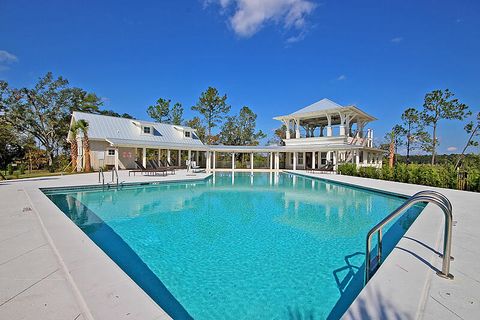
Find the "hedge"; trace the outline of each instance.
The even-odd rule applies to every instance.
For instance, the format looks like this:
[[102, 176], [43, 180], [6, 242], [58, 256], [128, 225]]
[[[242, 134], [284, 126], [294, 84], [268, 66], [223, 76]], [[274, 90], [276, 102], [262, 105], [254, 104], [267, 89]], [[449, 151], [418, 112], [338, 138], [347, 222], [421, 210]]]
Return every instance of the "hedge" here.
[[[386, 180], [400, 182], [444, 188], [458, 189], [458, 174], [453, 165], [449, 165], [405, 164], [400, 163], [391, 168], [386, 164], [380, 169], [372, 167], [361, 167], [357, 169], [355, 164], [346, 163], [338, 166], [338, 173], [345, 175], [357, 176], [361, 177]], [[480, 192], [480, 169], [476, 168], [468, 168], [467, 173], [466, 190]]]

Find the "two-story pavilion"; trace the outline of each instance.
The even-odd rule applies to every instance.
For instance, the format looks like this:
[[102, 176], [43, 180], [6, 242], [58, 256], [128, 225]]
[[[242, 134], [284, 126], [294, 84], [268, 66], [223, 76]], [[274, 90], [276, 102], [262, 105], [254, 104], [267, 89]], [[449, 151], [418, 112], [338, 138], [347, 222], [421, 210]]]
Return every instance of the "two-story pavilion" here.
[[[367, 123], [377, 119], [354, 106], [343, 106], [324, 98], [317, 102], [290, 114], [273, 118], [282, 122], [286, 128], [286, 136], [281, 145], [253, 146], [206, 145], [199, 139], [195, 130], [189, 127], [76, 112], [72, 116], [72, 121], [85, 120], [89, 123], [90, 157], [93, 168], [97, 170], [101, 167], [115, 167], [119, 169], [135, 169], [135, 160], [141, 161], [147, 168], [149, 159], [158, 160], [163, 159], [175, 164], [184, 164], [189, 158], [208, 171], [276, 171], [284, 169], [302, 169], [317, 168], [331, 162], [336, 168], [339, 163], [351, 162], [359, 166], [369, 166], [380, 167], [382, 162], [382, 151], [373, 147], [373, 130], [366, 128]], [[77, 168], [81, 168], [84, 160], [83, 138], [80, 133], [77, 137], [79, 153]]]

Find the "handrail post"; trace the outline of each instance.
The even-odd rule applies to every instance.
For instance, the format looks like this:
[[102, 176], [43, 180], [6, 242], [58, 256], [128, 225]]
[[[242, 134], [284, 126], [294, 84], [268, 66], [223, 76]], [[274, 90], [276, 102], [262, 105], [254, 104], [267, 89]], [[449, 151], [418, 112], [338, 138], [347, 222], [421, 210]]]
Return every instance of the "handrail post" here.
[[382, 232], [382, 228], [380, 228], [377, 233], [377, 264], [380, 265], [382, 261], [382, 243], [383, 237]]
[[445, 219], [444, 234], [443, 256], [442, 267], [442, 271], [436, 273], [441, 277], [449, 279], [454, 279], [453, 275], [449, 273], [450, 268], [451, 256], [451, 249], [452, 227], [453, 218], [452, 216], [452, 212], [444, 210]]
[[444, 237], [443, 252], [442, 271], [438, 271], [437, 275], [447, 279], [453, 279], [454, 277], [449, 273], [451, 260], [452, 260], [451, 254], [452, 222], [453, 224], [452, 207], [451, 202], [442, 194], [435, 191], [426, 190], [417, 193], [411, 197], [405, 202], [370, 230], [367, 235], [366, 240], [365, 271], [364, 284], [366, 285], [370, 278], [371, 260], [370, 261], [371, 242], [371, 238], [374, 233], [377, 232], [377, 258], [378, 266], [380, 266], [382, 259], [382, 227], [415, 204], [420, 202], [424, 202], [436, 204], [443, 212], [445, 217], [444, 226]]
[[370, 258], [371, 244], [371, 234], [370, 232], [367, 236], [366, 243], [366, 250], [365, 269], [365, 273], [364, 284], [366, 284], [369, 280], [370, 276], [371, 262]]

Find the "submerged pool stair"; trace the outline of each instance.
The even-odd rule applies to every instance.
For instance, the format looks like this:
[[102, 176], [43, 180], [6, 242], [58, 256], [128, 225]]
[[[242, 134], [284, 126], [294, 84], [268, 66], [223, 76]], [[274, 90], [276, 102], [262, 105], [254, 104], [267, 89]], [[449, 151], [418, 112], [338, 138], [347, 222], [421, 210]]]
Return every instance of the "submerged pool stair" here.
[[[442, 270], [437, 272], [438, 276], [448, 279], [454, 279], [453, 275], [449, 273], [451, 259], [452, 261], [451, 252], [452, 224], [453, 219], [452, 214], [452, 206], [450, 201], [442, 194], [438, 192], [430, 190], [426, 190], [415, 194], [407, 200], [399, 207], [370, 230], [367, 235], [366, 240], [365, 263], [365, 269], [364, 284], [365, 286], [375, 272], [380, 266], [382, 262], [382, 230], [384, 226], [403, 213], [409, 208], [418, 203], [423, 202], [435, 204], [442, 209], [445, 217], [444, 224], [444, 233], [443, 256]], [[373, 263], [370, 256], [371, 254], [371, 239], [376, 232], [377, 236], [377, 251]]]

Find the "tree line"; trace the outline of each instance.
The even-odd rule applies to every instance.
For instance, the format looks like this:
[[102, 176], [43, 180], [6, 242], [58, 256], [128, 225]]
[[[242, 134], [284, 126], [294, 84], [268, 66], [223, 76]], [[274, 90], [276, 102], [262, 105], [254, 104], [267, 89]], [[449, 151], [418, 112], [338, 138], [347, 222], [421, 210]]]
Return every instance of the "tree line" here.
[[[393, 167], [398, 152], [398, 148], [404, 146], [406, 150], [405, 162], [408, 164], [412, 161], [412, 152], [416, 150], [426, 152], [430, 154], [430, 162], [432, 165], [436, 163], [437, 155], [437, 150], [439, 145], [438, 132], [440, 125], [443, 120], [458, 120], [463, 121], [473, 114], [467, 105], [460, 102], [450, 90], [435, 90], [426, 94], [423, 105], [421, 109], [413, 108], [408, 108], [401, 114], [401, 123], [394, 125], [390, 131], [385, 135], [385, 141], [380, 147], [388, 151], [389, 165]], [[468, 136], [467, 141], [456, 161], [455, 166], [456, 168], [460, 166], [468, 147], [473, 146], [478, 146], [478, 138], [480, 135], [479, 127], [480, 123], [480, 111], [474, 119], [466, 124], [464, 128]]]
[[[209, 144], [240, 145], [258, 145], [261, 139], [267, 136], [260, 130], [256, 131], [256, 123], [257, 115], [247, 106], [243, 106], [237, 115], [230, 115], [231, 107], [228, 103], [226, 94], [221, 95], [215, 87], [208, 87], [200, 96], [195, 105], [191, 107], [191, 110], [197, 112], [198, 115], [189, 120], [184, 121], [183, 116], [184, 109], [181, 103], [177, 102], [171, 106], [171, 99], [159, 98], [154, 105], [149, 106], [147, 109], [148, 116], [157, 122], [188, 126], [195, 129], [200, 139]], [[221, 127], [217, 134], [213, 132], [216, 127]]]
[[15, 88], [9, 85], [7, 81], [0, 80], [0, 164], [3, 168], [15, 158], [20, 158], [28, 152], [38, 150], [37, 143], [45, 150], [48, 166], [53, 168], [55, 158], [69, 148], [66, 139], [69, 129], [70, 117], [73, 111], [77, 111], [129, 118], [134, 118], [127, 113], [119, 114], [111, 110], [103, 109], [104, 101], [94, 93], [90, 93], [78, 87], [70, 87], [68, 80], [60, 76], [56, 78], [49, 71], [31, 88], [24, 87], [20, 88]]
[[[18, 88], [12, 87], [6, 81], [0, 80], [0, 167], [4, 168], [14, 160], [28, 157], [30, 162], [34, 161], [39, 166], [46, 165], [53, 171], [67, 162], [69, 152], [73, 163], [77, 153], [75, 143], [70, 146], [66, 139], [70, 129], [70, 134], [74, 136], [80, 131], [83, 135], [88, 137], [88, 122], [80, 121], [70, 126], [72, 112], [77, 111], [89, 113], [134, 119], [129, 113], [120, 114], [112, 110], [104, 109], [104, 101], [94, 93], [77, 87], [69, 86], [68, 80], [60, 76], [55, 78], [50, 71], [43, 76], [30, 88], [26, 87]], [[213, 144], [257, 145], [265, 136], [264, 132], [256, 130], [256, 120], [257, 116], [248, 106], [243, 106], [237, 115], [230, 115], [231, 106], [227, 103], [227, 94], [221, 95], [216, 88], [210, 87], [200, 94], [197, 103], [190, 109], [199, 114], [188, 120], [183, 119], [184, 108], [180, 102], [172, 104], [170, 99], [159, 98], [155, 104], [147, 107], [147, 113], [154, 121], [192, 127], [202, 141]], [[45, 154], [46, 158], [44, 163], [40, 154]], [[215, 128], [219, 127], [218, 133], [214, 133]]]

